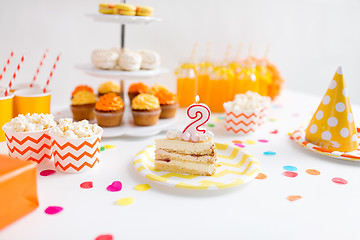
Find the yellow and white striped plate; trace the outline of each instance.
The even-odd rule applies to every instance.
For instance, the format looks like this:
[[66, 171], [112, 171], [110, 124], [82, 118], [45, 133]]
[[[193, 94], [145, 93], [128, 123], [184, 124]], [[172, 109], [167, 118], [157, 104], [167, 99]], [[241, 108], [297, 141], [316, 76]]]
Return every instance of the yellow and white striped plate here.
[[136, 169], [140, 174], [153, 181], [172, 187], [179, 188], [205, 190], [213, 190], [232, 187], [246, 183], [254, 179], [260, 171], [260, 164], [255, 157], [238, 147], [232, 145], [216, 143], [218, 161], [217, 159], [217, 169], [215, 174], [211, 176], [202, 176], [176, 173], [154, 170], [154, 155], [155, 147], [152, 145], [148, 146], [137, 154], [133, 163]]

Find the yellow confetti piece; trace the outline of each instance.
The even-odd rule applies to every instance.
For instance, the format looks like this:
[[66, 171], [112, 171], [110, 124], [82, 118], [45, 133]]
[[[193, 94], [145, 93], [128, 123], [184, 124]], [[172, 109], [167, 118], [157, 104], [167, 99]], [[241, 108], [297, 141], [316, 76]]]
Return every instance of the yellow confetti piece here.
[[103, 146], [105, 147], [103, 148], [110, 149], [117, 147], [114, 145], [108, 144]]
[[125, 198], [119, 199], [115, 202], [117, 203], [115, 204], [125, 206], [130, 205], [134, 202], [134, 198], [130, 197], [129, 198]]
[[138, 184], [140, 185], [136, 185], [135, 188], [134, 186], [135, 190], [140, 191], [146, 191], [150, 189], [152, 187], [148, 184]]
[[254, 144], [257, 142], [253, 140], [245, 140], [245, 142], [243, 143], [248, 144]]
[[269, 118], [271, 119], [267, 119], [272, 122], [274, 122], [278, 120], [275, 118]]

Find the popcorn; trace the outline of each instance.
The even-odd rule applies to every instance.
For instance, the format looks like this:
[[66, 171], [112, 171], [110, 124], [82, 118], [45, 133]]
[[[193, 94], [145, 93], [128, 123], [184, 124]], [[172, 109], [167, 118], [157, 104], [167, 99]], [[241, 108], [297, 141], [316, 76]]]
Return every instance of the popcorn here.
[[91, 137], [98, 134], [102, 132], [102, 128], [100, 127], [96, 124], [89, 124], [88, 120], [84, 120], [77, 122], [73, 122], [73, 120], [69, 118], [64, 118], [66, 119], [60, 119], [58, 126], [51, 130], [50, 134], [57, 137], [74, 139], [75, 138], [84, 138]]
[[235, 100], [224, 103], [224, 107], [226, 111], [247, 110], [254, 110], [263, 108], [269, 105], [271, 101], [271, 98], [262, 96], [255, 92], [248, 91], [246, 94], [237, 94], [234, 99]]
[[31, 132], [40, 131], [52, 128], [56, 126], [56, 122], [54, 120], [54, 116], [51, 114], [39, 114], [36, 113], [32, 114], [25, 114], [27, 115], [20, 114], [9, 122], [7, 123], [3, 126], [4, 130], [14, 132]]

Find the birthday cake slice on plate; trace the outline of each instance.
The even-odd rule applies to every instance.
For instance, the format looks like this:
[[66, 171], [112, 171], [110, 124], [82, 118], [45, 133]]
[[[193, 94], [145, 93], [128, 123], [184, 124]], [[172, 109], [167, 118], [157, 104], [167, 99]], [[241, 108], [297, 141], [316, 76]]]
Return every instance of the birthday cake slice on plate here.
[[210, 118], [211, 114], [210, 109], [204, 104], [194, 103], [187, 110], [187, 114], [190, 119], [194, 119], [194, 121], [187, 126], [183, 131], [173, 131], [171, 130], [167, 132], [166, 138], [158, 139], [155, 140], [156, 145], [155, 156], [155, 169], [165, 171], [199, 175], [210, 176], [216, 172], [216, 150], [213, 138], [214, 138], [214, 134], [202, 127]]
[[[188, 135], [179, 133], [175, 131], [167, 131], [167, 138], [164, 138], [155, 140], [156, 144], [155, 157], [155, 168], [159, 170], [182, 173], [210, 176], [216, 171], [216, 150], [213, 138], [213, 134], [209, 131], [205, 134], [200, 135], [200, 139], [196, 143], [190, 140]], [[184, 140], [182, 135], [186, 138]]]

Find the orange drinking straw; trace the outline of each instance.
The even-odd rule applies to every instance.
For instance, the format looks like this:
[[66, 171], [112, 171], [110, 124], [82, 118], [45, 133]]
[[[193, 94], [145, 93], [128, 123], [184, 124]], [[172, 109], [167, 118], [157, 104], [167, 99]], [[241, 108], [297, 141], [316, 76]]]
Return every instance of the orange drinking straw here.
[[24, 57], [24, 54], [21, 58], [20, 62], [19, 62], [15, 71], [11, 79], [10, 80], [8, 87], [5, 91], [4, 94], [6, 96], [8, 96], [8, 94], [13, 84], [13, 82], [14, 82], [21, 67], [22, 62], [23, 63], [25, 55]]
[[14, 53], [12, 50], [11, 53], [7, 60], [3, 69], [3, 71], [0, 75], [0, 80], [2, 80], [3, 76], [6, 72], [7, 68], [9, 65], [11, 60], [14, 55]]
[[47, 56], [47, 54], [49, 50], [47, 49], [46, 49], [38, 66], [34, 75], [32, 82], [30, 84], [30, 88], [32, 88], [33, 87], [39, 73], [42, 66], [43, 66], [43, 62], [44, 62]]
[[51, 72], [50, 70], [50, 74], [45, 86], [43, 89], [43, 91], [45, 94], [48, 90], [48, 86], [49, 88], [50, 81], [52, 78], [58, 62], [59, 62], [59, 61], [61, 54], [60, 52], [57, 56], [55, 63], [54, 63]]

